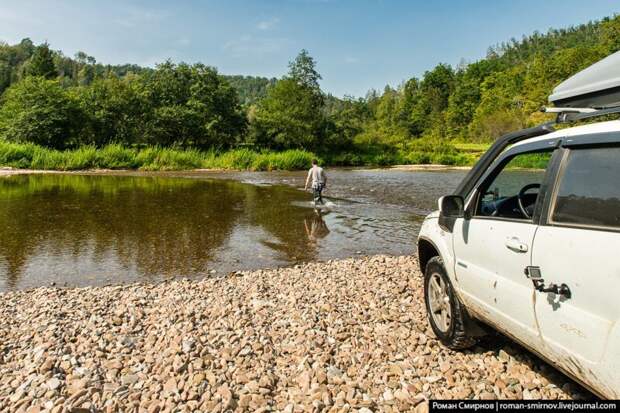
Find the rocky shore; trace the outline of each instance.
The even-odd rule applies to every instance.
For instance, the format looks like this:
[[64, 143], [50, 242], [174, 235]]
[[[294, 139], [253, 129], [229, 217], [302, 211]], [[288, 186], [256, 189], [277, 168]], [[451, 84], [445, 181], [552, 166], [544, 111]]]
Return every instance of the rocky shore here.
[[586, 391], [545, 363], [506, 339], [492, 338], [465, 352], [453, 352], [440, 345], [426, 323], [422, 292], [422, 279], [414, 258], [375, 256], [232, 274], [226, 277], [194, 281], [179, 280], [162, 283], [76, 289], [43, 288], [0, 294], [0, 412], [123, 411], [282, 411], [286, 412], [319, 411], [426, 411], [428, 398], [539, 398], [562, 399], [588, 397]]

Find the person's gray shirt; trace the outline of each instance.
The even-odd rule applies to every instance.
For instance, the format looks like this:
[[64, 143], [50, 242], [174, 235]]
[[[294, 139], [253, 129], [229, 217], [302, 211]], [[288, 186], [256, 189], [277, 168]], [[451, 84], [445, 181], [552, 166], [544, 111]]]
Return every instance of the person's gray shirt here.
[[311, 178], [313, 187], [316, 184], [325, 184], [326, 180], [325, 174], [323, 168], [320, 167], [315, 165], [309, 170], [308, 174], [308, 178], [312, 177]]

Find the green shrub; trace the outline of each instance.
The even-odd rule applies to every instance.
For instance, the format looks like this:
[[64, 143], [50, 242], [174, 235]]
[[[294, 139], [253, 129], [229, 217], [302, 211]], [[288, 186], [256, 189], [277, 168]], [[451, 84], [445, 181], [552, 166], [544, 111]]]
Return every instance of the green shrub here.
[[96, 168], [98, 165], [98, 150], [93, 146], [85, 146], [71, 151], [65, 152], [64, 167], [63, 169], [70, 170], [80, 170]]
[[447, 142], [436, 140], [416, 139], [406, 145], [406, 150], [410, 152], [422, 152], [431, 153], [450, 154], [454, 155], [459, 153], [459, 150], [453, 145]]
[[157, 170], [159, 163], [159, 153], [161, 152], [161, 148], [157, 146], [153, 146], [151, 147], [145, 148], [139, 151], [136, 156], [135, 161], [139, 168], [145, 170]]
[[[128, 148], [118, 144], [111, 144], [99, 149], [93, 146], [83, 146], [76, 149], [63, 151], [45, 148], [34, 144], [20, 144], [0, 140], [0, 165], [9, 167], [54, 170], [80, 170], [97, 168], [110, 169], [138, 169], [151, 171], [164, 170], [187, 170], [200, 168], [213, 169], [269, 171], [274, 170], [300, 170], [310, 168], [312, 159], [318, 157], [311, 152], [300, 150], [289, 150], [281, 152], [258, 152], [247, 149], [238, 149], [220, 153], [213, 151], [204, 152], [194, 149], [161, 148], [157, 146], [144, 148], [139, 150]], [[476, 154], [414, 151], [384, 152], [373, 151], [368, 153], [356, 153], [346, 152], [329, 155], [319, 160], [320, 164], [332, 166], [386, 166], [398, 164], [419, 164], [472, 165], [476, 159]], [[537, 167], [541, 160], [533, 158], [516, 167]]]
[[396, 156], [392, 154], [388, 153], [380, 153], [382, 154], [375, 155], [370, 163], [373, 165], [382, 166], [386, 166], [393, 165], [395, 164]]
[[140, 169], [147, 170], [178, 170], [197, 169], [203, 167], [203, 154], [197, 150], [180, 150], [169, 148], [162, 148], [156, 147], [154, 148], [147, 148], [140, 151], [136, 156], [136, 164]]
[[33, 169], [52, 170], [65, 170], [65, 156], [62, 152], [41, 147], [37, 147], [33, 153], [33, 157], [31, 163], [29, 167]]
[[403, 155], [403, 159], [405, 164], [415, 165], [419, 165], [428, 164], [432, 163], [432, 154], [424, 152], [411, 152]]
[[236, 150], [228, 151], [213, 158], [210, 163], [206, 163], [208, 168], [228, 169], [233, 169], [246, 170], [251, 169], [257, 155], [256, 153], [248, 149], [238, 149]]
[[7, 140], [18, 143], [33, 143], [52, 148], [64, 148], [72, 146], [76, 141], [83, 117], [74, 99], [59, 82], [41, 77], [29, 76], [14, 84], [4, 92], [0, 106], [0, 136]]
[[347, 152], [343, 153], [337, 154], [329, 158], [329, 164], [335, 166], [359, 166], [363, 165], [362, 157], [358, 154]]
[[29, 168], [37, 146], [33, 144], [19, 144], [2, 141], [0, 141], [0, 165], [18, 168]]
[[100, 168], [111, 169], [132, 169], [138, 167], [136, 160], [136, 151], [126, 148], [119, 144], [110, 144], [97, 151], [97, 155], [96, 166]]

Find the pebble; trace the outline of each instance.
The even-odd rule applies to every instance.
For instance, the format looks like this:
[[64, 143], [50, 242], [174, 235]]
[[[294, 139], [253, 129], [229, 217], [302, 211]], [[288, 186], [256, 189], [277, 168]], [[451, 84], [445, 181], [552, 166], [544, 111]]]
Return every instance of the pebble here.
[[177, 280], [154, 284], [144, 283], [75, 289], [42, 288], [0, 293], [0, 411], [146, 411], [151, 413], [178, 411], [287, 411], [358, 411], [362, 413], [407, 411], [428, 412], [428, 398], [522, 398], [566, 399], [592, 396], [548, 365], [513, 343], [505, 350], [491, 340], [476, 347], [475, 351], [455, 352], [438, 343], [427, 323], [423, 295], [423, 280], [414, 257], [372, 256], [301, 264], [286, 268], [237, 272], [235, 277], [207, 277], [202, 280]]
[[60, 388], [61, 383], [59, 379], [54, 377], [47, 381], [47, 388], [50, 390], [56, 390], [59, 386]]
[[499, 360], [505, 363], [506, 363], [510, 360], [510, 356], [505, 350], [501, 349], [498, 354], [498, 356]]
[[128, 374], [121, 377], [121, 382], [122, 384], [127, 386], [135, 384], [139, 379], [140, 378], [136, 375], [132, 374]]

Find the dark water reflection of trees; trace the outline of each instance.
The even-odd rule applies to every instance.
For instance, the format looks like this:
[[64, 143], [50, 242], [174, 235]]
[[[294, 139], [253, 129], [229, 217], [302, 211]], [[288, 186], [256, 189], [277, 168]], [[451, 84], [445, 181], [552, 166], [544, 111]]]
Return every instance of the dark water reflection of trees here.
[[[97, 267], [88, 269], [96, 273], [106, 273], [106, 265], [120, 266], [126, 274], [140, 277], [186, 275], [203, 274], [219, 248], [223, 247], [237, 228], [258, 227], [271, 236], [262, 244], [289, 260], [305, 260], [315, 258], [317, 242], [309, 240], [305, 228], [307, 219], [317, 220], [312, 209], [295, 206], [295, 201], [305, 200], [304, 195], [290, 188], [253, 186], [233, 181], [151, 177], [58, 175], [25, 175], [0, 180], [0, 282], [3, 278], [10, 289], [18, 285], [27, 268], [32, 273], [45, 272], [46, 268], [31, 268], [32, 257], [72, 257], [78, 260], [87, 254]], [[72, 262], [68, 260], [63, 272], [70, 273]], [[123, 274], [109, 274], [122, 282]]]

